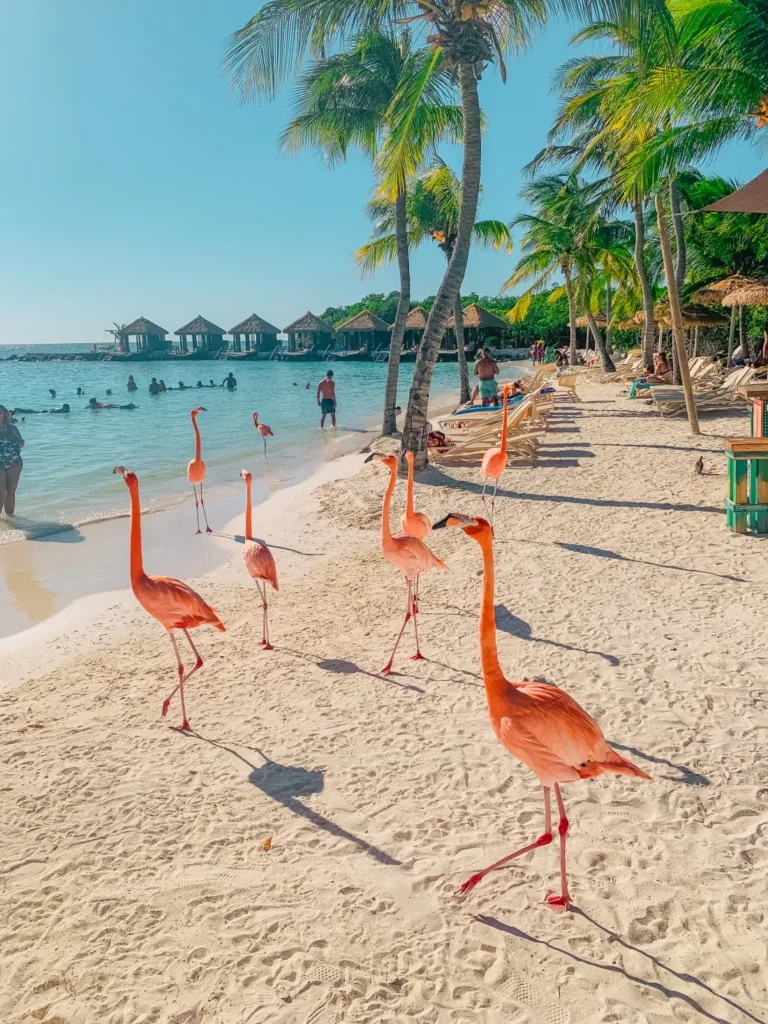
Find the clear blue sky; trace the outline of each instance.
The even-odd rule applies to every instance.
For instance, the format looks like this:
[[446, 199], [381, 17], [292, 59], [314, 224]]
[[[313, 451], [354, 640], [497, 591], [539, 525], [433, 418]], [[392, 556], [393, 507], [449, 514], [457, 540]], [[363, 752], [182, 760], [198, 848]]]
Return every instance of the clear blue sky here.
[[[362, 210], [370, 183], [368, 166], [358, 157], [330, 172], [313, 153], [287, 159], [278, 152], [276, 139], [289, 111], [289, 94], [267, 107], [239, 107], [220, 69], [223, 40], [257, 9], [258, 0], [5, 0], [0, 58], [0, 98], [4, 142], [0, 170], [0, 343], [102, 341], [105, 326], [144, 314], [172, 331], [200, 312], [227, 329], [254, 310], [281, 327], [307, 310], [355, 301], [368, 291], [389, 291], [397, 285], [391, 269], [361, 283], [349, 255], [369, 234]], [[568, 26], [554, 23], [526, 55], [512, 62], [506, 87], [491, 68], [480, 86], [490, 128], [485, 139], [483, 216], [510, 219], [519, 207], [520, 168], [540, 148], [555, 103], [549, 91], [552, 71], [567, 57]], [[493, 252], [472, 256], [464, 290], [494, 295], [511, 269], [511, 258]], [[443, 269], [441, 254], [426, 249], [414, 259], [413, 296], [433, 294]], [[763, 168], [755, 152], [738, 145], [715, 162], [716, 170], [745, 180]]]

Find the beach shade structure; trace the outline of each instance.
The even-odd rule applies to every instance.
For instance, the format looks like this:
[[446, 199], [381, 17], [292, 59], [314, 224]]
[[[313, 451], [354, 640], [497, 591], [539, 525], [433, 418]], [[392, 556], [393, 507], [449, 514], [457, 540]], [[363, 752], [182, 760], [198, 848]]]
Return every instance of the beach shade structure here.
[[233, 327], [229, 332], [232, 338], [232, 349], [236, 352], [246, 351], [265, 352], [272, 352], [279, 344], [278, 337], [279, 329], [254, 313], [249, 317]]
[[[490, 341], [498, 344], [509, 327], [508, 323], [475, 302], [463, 308], [462, 314], [463, 318], [465, 350], [471, 354]], [[446, 331], [441, 348], [441, 352], [456, 350], [457, 345], [455, 333], [455, 317], [451, 316], [446, 325]]]
[[148, 354], [158, 351], [162, 352], [170, 349], [171, 343], [166, 337], [170, 332], [142, 316], [132, 322], [120, 328], [118, 334], [121, 346], [126, 353], [130, 352], [130, 339], [135, 338], [136, 352]]
[[224, 335], [226, 331], [200, 315], [199, 315], [188, 323], [174, 332], [179, 338], [179, 346], [182, 352], [189, 352], [191, 340], [191, 351], [202, 351], [217, 352], [225, 348]]
[[283, 329], [288, 337], [287, 351], [294, 354], [314, 352], [323, 353], [330, 349], [333, 342], [334, 326], [322, 320], [309, 310], [306, 314]]
[[742, 287], [729, 292], [722, 300], [722, 304], [729, 307], [736, 306], [755, 306], [768, 305], [768, 277], [764, 277]]
[[336, 354], [351, 357], [366, 358], [381, 349], [388, 349], [389, 345], [391, 329], [387, 323], [379, 317], [368, 310], [364, 310], [349, 318], [336, 326]]
[[[608, 321], [606, 315], [601, 312], [594, 313], [594, 318], [598, 326], [599, 327], [604, 328], [608, 326]], [[589, 329], [589, 322], [586, 316], [581, 316], [576, 318], [575, 325], [578, 328]], [[570, 327], [570, 321], [568, 325]]]
[[730, 327], [727, 366], [731, 366], [734, 347], [737, 311], [740, 319], [743, 323], [743, 304], [733, 303], [726, 303], [725, 299], [732, 294], [758, 284], [756, 280], [737, 273], [707, 286], [696, 293], [693, 298], [698, 302], [705, 303], [716, 303], [731, 307]]
[[704, 208], [704, 212], [730, 212], [768, 214], [768, 169], [762, 172], [755, 178], [742, 187], [720, 200]]

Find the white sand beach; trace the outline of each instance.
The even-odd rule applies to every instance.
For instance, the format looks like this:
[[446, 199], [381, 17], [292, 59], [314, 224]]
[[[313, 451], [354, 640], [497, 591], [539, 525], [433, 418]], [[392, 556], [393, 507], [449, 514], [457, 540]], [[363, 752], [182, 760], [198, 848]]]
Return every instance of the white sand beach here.
[[[543, 824], [542, 795], [536, 778], [497, 743], [489, 725], [478, 655], [479, 549], [457, 529], [437, 532], [427, 541], [451, 571], [426, 575], [421, 584], [423, 662], [411, 663], [412, 638], [406, 634], [392, 677], [379, 676], [402, 620], [405, 587], [380, 553], [378, 530], [387, 471], [354, 454], [327, 466], [311, 484], [279, 493], [254, 511], [254, 532], [272, 545], [282, 584], [271, 605], [272, 653], [260, 650], [261, 608], [238, 554], [193, 583], [221, 614], [229, 632], [195, 631], [205, 665], [187, 686], [191, 735], [171, 731], [159, 712], [177, 677], [165, 631], [125, 591], [87, 601], [0, 646], [6, 692], [0, 694], [0, 1021], [54, 1024], [368, 1024], [643, 1024], [768, 1021], [768, 666], [763, 625], [768, 615], [768, 550], [763, 540], [728, 532], [723, 507], [727, 478], [721, 438], [749, 431], [745, 410], [702, 416], [702, 435], [691, 439], [684, 418], [666, 419], [608, 385], [583, 387], [581, 404], [559, 399], [536, 464], [510, 464], [496, 506], [497, 618], [501, 661], [510, 680], [541, 677], [566, 689], [595, 718], [616, 748], [654, 777], [650, 783], [610, 775], [564, 787], [573, 911], [556, 916], [541, 901], [559, 883], [556, 843], [488, 876], [462, 905], [451, 895], [470, 873], [537, 837]], [[431, 470], [416, 480], [416, 507], [434, 520], [451, 511], [480, 514], [480, 473], [475, 468]], [[398, 486], [392, 524], [404, 508], [404, 485]], [[154, 553], [148, 572], [168, 571]], [[242, 517], [223, 532], [242, 534]], [[700, 453], [706, 473], [693, 473]]]

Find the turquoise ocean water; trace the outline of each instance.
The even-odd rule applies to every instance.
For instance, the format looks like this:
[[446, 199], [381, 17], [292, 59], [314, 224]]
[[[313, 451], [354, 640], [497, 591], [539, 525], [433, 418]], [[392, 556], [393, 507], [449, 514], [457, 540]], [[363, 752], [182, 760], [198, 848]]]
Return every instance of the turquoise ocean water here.
[[[120, 463], [139, 474], [144, 509], [170, 508], [192, 499], [185, 468], [194, 454], [194, 437], [189, 414], [197, 405], [207, 408], [199, 417], [207, 475], [207, 500], [228, 496], [242, 486], [238, 474], [242, 467], [252, 470], [255, 482], [269, 474], [271, 486], [286, 486], [306, 477], [320, 462], [363, 447], [375, 434], [380, 423], [387, 364], [337, 362], [313, 363], [210, 361], [179, 364], [168, 362], [136, 363], [54, 361], [35, 363], [7, 362], [7, 356], [31, 351], [57, 351], [55, 346], [0, 349], [0, 404], [9, 407], [45, 408], [69, 402], [72, 412], [60, 415], [28, 415], [18, 426], [26, 442], [15, 527], [0, 518], [0, 544], [48, 534], [66, 527], [126, 514], [125, 486], [111, 471]], [[315, 385], [328, 368], [334, 369], [338, 398], [337, 431], [320, 431]], [[198, 388], [150, 396], [147, 389], [152, 376], [164, 379], [167, 386], [176, 386], [179, 377], [189, 386], [212, 378], [218, 385], [231, 368], [238, 381], [238, 389]], [[431, 394], [449, 399], [458, 395], [458, 365], [437, 364]], [[251, 423], [254, 410], [274, 432], [265, 462], [262, 441]], [[86, 409], [90, 396], [105, 402], [136, 402], [134, 411]], [[401, 365], [399, 404], [405, 407], [414, 364]], [[131, 395], [125, 387], [129, 373], [134, 374], [139, 390]], [[525, 364], [509, 364], [502, 375], [518, 376]], [[78, 351], [77, 346], [60, 346], [63, 351]], [[54, 401], [47, 391], [50, 387], [58, 392]], [[82, 398], [75, 394], [79, 385], [86, 392]]]

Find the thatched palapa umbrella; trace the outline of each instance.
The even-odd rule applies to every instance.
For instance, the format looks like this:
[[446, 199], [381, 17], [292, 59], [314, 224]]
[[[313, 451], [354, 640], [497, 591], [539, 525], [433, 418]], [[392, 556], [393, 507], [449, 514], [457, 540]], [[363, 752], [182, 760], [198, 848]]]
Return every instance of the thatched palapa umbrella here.
[[753, 279], [737, 273], [710, 285], [696, 293], [694, 297], [698, 302], [709, 303], [718, 303], [722, 305], [731, 306], [731, 312], [727, 366], [731, 367], [735, 334], [737, 307], [739, 312], [740, 326], [740, 340], [743, 346], [744, 341], [743, 330], [743, 305], [736, 303], [725, 302], [726, 298], [733, 294], [758, 283]]
[[742, 288], [734, 290], [723, 299], [723, 305], [734, 307], [739, 306], [741, 330], [740, 334], [744, 356], [748, 356], [748, 345], [743, 329], [743, 306], [768, 306], [768, 276], [754, 281]]

